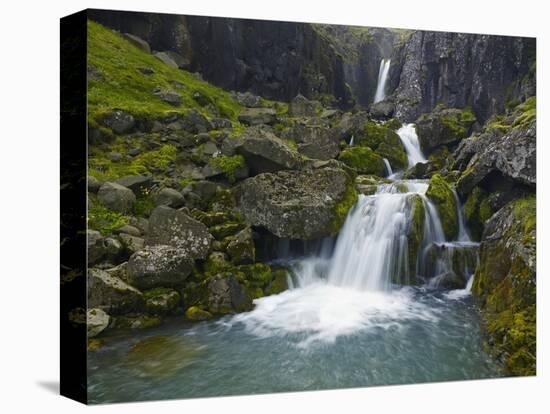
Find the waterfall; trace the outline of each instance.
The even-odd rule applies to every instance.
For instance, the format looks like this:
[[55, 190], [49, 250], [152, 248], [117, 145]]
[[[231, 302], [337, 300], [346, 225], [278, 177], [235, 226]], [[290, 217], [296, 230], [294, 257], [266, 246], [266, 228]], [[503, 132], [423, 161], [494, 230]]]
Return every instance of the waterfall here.
[[385, 94], [385, 89], [387, 81], [389, 71], [390, 67], [391, 59], [382, 59], [380, 63], [379, 73], [378, 77], [377, 88], [375, 93], [374, 102], [375, 103], [379, 102], [385, 99], [386, 95]]
[[392, 175], [393, 173], [393, 171], [389, 162], [387, 158], [383, 158], [384, 163], [386, 171], [388, 177]]
[[460, 202], [458, 195], [455, 189], [453, 189], [453, 192], [457, 209], [458, 224], [459, 228], [458, 241], [463, 242], [471, 242], [471, 239], [465, 224], [463, 209]]
[[424, 163], [427, 161], [423, 154], [421, 150], [420, 145], [414, 124], [404, 124], [397, 132], [405, 148], [408, 158], [408, 162], [409, 168], [420, 162], [420, 163]]

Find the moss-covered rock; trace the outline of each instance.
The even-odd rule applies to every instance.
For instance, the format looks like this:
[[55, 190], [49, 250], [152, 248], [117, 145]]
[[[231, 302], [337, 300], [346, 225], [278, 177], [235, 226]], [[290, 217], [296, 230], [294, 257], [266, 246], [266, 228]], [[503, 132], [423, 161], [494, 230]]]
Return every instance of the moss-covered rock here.
[[430, 113], [422, 114], [416, 121], [419, 139], [423, 150], [429, 153], [439, 146], [446, 145], [454, 145], [464, 138], [468, 136], [476, 120], [475, 115], [470, 108], [458, 109], [454, 108], [450, 109], [442, 106], [438, 106]]
[[493, 213], [492, 209], [487, 200], [488, 194], [486, 191], [479, 187], [475, 187], [468, 197], [464, 205], [464, 214], [465, 220], [471, 235], [476, 240], [480, 240], [486, 221], [490, 218]]
[[407, 202], [409, 205], [409, 215], [410, 213], [409, 227], [407, 231], [408, 260], [409, 268], [408, 270], [409, 280], [399, 282], [407, 284], [416, 284], [417, 264], [418, 258], [424, 234], [425, 212], [424, 200], [418, 195], [416, 194], [408, 198]]
[[180, 294], [175, 290], [167, 288], [154, 288], [143, 292], [145, 303], [145, 308], [147, 312], [156, 315], [163, 315], [168, 314], [174, 311], [180, 302]]
[[273, 271], [273, 275], [272, 280], [269, 286], [266, 290], [266, 295], [273, 295], [278, 294], [288, 289], [288, 272], [284, 269], [278, 269]]
[[185, 315], [186, 318], [193, 321], [201, 321], [208, 320], [213, 318], [213, 315], [209, 312], [204, 310], [199, 307], [195, 306], [191, 306], [186, 310]]
[[124, 315], [116, 318], [114, 324], [115, 328], [122, 329], [145, 329], [155, 327], [161, 324], [161, 320], [158, 316], [140, 315], [132, 316]]
[[255, 244], [250, 227], [247, 227], [234, 236], [229, 239], [227, 245], [226, 250], [234, 264], [245, 264], [255, 262]]
[[383, 158], [368, 147], [350, 147], [340, 153], [339, 160], [355, 170], [360, 174], [372, 174], [380, 176], [384, 176], [385, 168]]
[[403, 145], [398, 135], [391, 127], [393, 125], [379, 124], [369, 121], [364, 126], [357, 134], [355, 141], [355, 145], [368, 147], [381, 157], [388, 159], [393, 169], [403, 169], [407, 167], [408, 163], [408, 159]]
[[493, 215], [487, 223], [482, 239], [480, 248], [479, 265], [476, 271], [472, 291], [475, 296], [480, 299], [482, 313], [493, 350], [504, 362], [505, 367], [511, 375], [536, 375], [536, 198], [532, 196], [513, 201]]
[[434, 203], [439, 215], [445, 236], [448, 240], [452, 240], [456, 238], [458, 234], [458, 220], [456, 199], [452, 189], [442, 176], [436, 173], [429, 181], [429, 187], [426, 193], [427, 197]]

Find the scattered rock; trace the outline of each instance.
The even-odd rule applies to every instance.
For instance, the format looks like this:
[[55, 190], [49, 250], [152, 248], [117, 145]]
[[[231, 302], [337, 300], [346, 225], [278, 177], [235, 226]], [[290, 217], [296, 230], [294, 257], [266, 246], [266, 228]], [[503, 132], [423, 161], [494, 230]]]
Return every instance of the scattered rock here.
[[245, 93], [237, 92], [232, 94], [232, 97], [241, 105], [245, 107], [252, 108], [260, 107], [261, 105], [261, 99], [260, 97], [249, 92], [243, 92]]
[[160, 98], [163, 101], [169, 104], [177, 107], [181, 105], [182, 101], [182, 96], [178, 93], [173, 91], [167, 90], [163, 90], [153, 93]]
[[134, 117], [130, 114], [122, 110], [117, 109], [107, 113], [102, 116], [99, 121], [102, 125], [110, 129], [114, 132], [118, 134], [123, 134], [131, 131], [135, 125], [135, 121]]
[[110, 182], [105, 182], [100, 188], [98, 192], [98, 200], [104, 205], [110, 209], [122, 213], [128, 213], [132, 211], [136, 198], [132, 190], [119, 184]]
[[214, 128], [208, 119], [203, 115], [197, 111], [193, 109], [184, 115], [181, 121], [182, 128], [187, 131], [195, 134], [204, 133], [214, 129]]
[[320, 102], [316, 101], [311, 101], [304, 97], [303, 95], [299, 94], [289, 103], [288, 110], [288, 115], [294, 117], [300, 117], [305, 116], [310, 117], [314, 116], [321, 110], [321, 106]]
[[270, 108], [246, 108], [240, 113], [238, 117], [239, 121], [247, 125], [252, 126], [264, 124], [270, 125], [274, 124], [277, 120], [276, 111]]
[[368, 147], [350, 147], [341, 152], [339, 160], [355, 170], [360, 174], [373, 174], [379, 176], [385, 176], [385, 165], [382, 157], [377, 154], [371, 149]]
[[157, 194], [155, 194], [154, 199], [155, 205], [160, 206], [166, 206], [174, 208], [182, 207], [185, 203], [185, 199], [183, 195], [175, 189], [169, 188], [164, 188]]
[[123, 177], [115, 181], [115, 183], [128, 188], [133, 191], [136, 196], [144, 195], [143, 193], [151, 188], [153, 183], [151, 175], [132, 175]]
[[159, 206], [154, 209], [149, 219], [149, 232], [146, 239], [147, 245], [154, 245], [159, 244], [173, 246], [186, 253], [190, 257], [194, 259], [205, 259], [210, 251], [210, 246], [212, 241], [212, 237], [205, 225], [188, 216], [186, 213], [164, 206]]
[[145, 245], [145, 240], [142, 238], [123, 233], [123, 234], [118, 235], [124, 247], [130, 256], [134, 253], [143, 249]]
[[116, 314], [137, 311], [143, 304], [143, 300], [141, 292], [105, 271], [98, 269], [92, 268], [88, 270], [88, 302], [87, 304], [89, 308], [99, 308], [109, 313]]
[[241, 286], [236, 278], [232, 276], [213, 276], [208, 283], [208, 292], [209, 292], [207, 301], [208, 307], [208, 311], [215, 314], [224, 314], [237, 312], [251, 309], [252, 303], [250, 298]]
[[88, 174], [87, 181], [87, 188], [88, 192], [93, 193], [95, 193], [94, 194], [98, 192], [102, 184], [98, 179], [93, 176], [89, 175]]
[[182, 284], [190, 273], [193, 265], [193, 259], [185, 251], [171, 246], [161, 245], [148, 246], [132, 255], [128, 262], [128, 270], [132, 285], [142, 289], [149, 289], [157, 287], [178, 286]]
[[283, 141], [270, 132], [258, 127], [248, 129], [240, 136], [232, 139], [236, 152], [244, 156], [252, 174], [256, 174], [266, 172], [272, 172], [284, 169], [300, 169], [304, 164], [300, 155]]
[[388, 119], [392, 117], [395, 108], [393, 102], [386, 100], [371, 104], [370, 108], [369, 106], [369, 111], [372, 117], [376, 119]]
[[115, 230], [115, 233], [120, 234], [127, 234], [133, 236], [138, 237], [141, 235], [141, 231], [136, 227], [127, 224]]
[[155, 52], [154, 55], [156, 57], [164, 63], [169, 66], [173, 68], [178, 68], [178, 65], [167, 52]]

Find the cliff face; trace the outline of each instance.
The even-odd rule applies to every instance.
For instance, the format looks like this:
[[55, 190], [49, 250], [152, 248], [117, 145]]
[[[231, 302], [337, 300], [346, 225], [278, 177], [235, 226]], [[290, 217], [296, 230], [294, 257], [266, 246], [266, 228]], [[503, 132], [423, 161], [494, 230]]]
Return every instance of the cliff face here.
[[352, 104], [352, 94], [345, 82], [343, 59], [330, 44], [328, 39], [319, 35], [311, 24], [193, 16], [182, 16], [94, 10], [90, 12], [90, 18], [121, 32], [128, 32], [144, 38], [154, 50], [170, 50], [183, 56], [189, 63], [189, 70], [200, 72], [205, 79], [225, 89], [253, 92], [267, 98], [288, 101], [298, 94], [313, 98], [320, 98], [326, 95], [332, 95], [339, 106], [346, 107]]
[[365, 107], [372, 103], [377, 84], [379, 66], [381, 58], [391, 58], [392, 62], [387, 90], [389, 97], [395, 104], [395, 116], [404, 122], [414, 122], [421, 113], [431, 112], [438, 103], [451, 108], [471, 107], [481, 123], [494, 114], [503, 112], [507, 103], [513, 103], [535, 93], [534, 68], [536, 39], [440, 32], [406, 31], [333, 25], [325, 25], [240, 19], [93, 10], [89, 12], [91, 18], [118, 31], [131, 33], [145, 39], [154, 50], [175, 52], [183, 56], [189, 70], [200, 72], [205, 79], [225, 89], [251, 92], [272, 99], [288, 101], [298, 94], [314, 99], [327, 98], [341, 108], [350, 108], [356, 103]]
[[424, 32], [418, 31], [413, 34], [400, 52], [401, 67], [398, 87], [393, 94], [396, 107], [396, 117], [406, 122], [413, 122], [422, 112], [430, 112], [439, 102], [450, 108], [460, 108], [471, 106], [479, 121], [484, 121], [494, 114], [503, 112], [507, 102], [512, 102], [535, 93], [534, 74], [534, 61], [535, 39], [499, 36], [478, 35], [440, 32]]

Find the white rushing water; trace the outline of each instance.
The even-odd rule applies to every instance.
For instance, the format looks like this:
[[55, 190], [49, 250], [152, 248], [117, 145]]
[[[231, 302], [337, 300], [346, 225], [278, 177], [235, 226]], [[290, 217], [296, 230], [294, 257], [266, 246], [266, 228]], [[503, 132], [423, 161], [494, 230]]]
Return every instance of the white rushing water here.
[[[294, 277], [289, 282], [291, 289], [280, 294], [256, 299], [254, 311], [235, 316], [233, 321], [243, 323], [248, 331], [258, 336], [291, 335], [301, 333], [304, 337], [298, 346], [305, 346], [316, 341], [334, 341], [338, 336], [350, 334], [367, 329], [399, 327], [407, 320], [436, 320], [439, 316], [437, 311], [415, 299], [412, 288], [406, 286], [413, 278], [424, 277], [428, 287], [438, 288], [448, 275], [457, 270], [467, 281], [471, 274], [472, 261], [464, 260], [464, 264], [457, 268], [455, 254], [469, 259], [477, 244], [471, 242], [467, 233], [459, 202], [457, 197], [460, 233], [457, 241], [446, 241], [437, 209], [425, 194], [428, 188], [427, 180], [397, 180], [386, 184], [379, 184], [374, 195], [360, 195], [357, 204], [350, 210], [332, 252], [326, 245], [319, 253], [293, 263]], [[414, 125], [408, 123], [397, 131], [407, 151], [410, 166], [426, 161], [421, 151]], [[424, 224], [421, 244], [417, 250], [410, 250], [409, 235], [411, 231], [414, 201], [419, 198], [424, 206]], [[451, 291], [449, 299], [459, 299], [470, 294], [468, 288]], [[409, 257], [410, 251], [417, 251], [417, 257]], [[391, 176], [391, 167], [385, 159], [386, 167]]]
[[420, 163], [424, 163], [427, 161], [423, 154], [421, 150], [419, 141], [414, 124], [404, 124], [397, 132], [405, 148], [408, 158], [408, 164], [409, 168], [420, 162]]
[[384, 100], [386, 96], [385, 91], [387, 81], [391, 62], [391, 59], [382, 59], [380, 63], [379, 73], [378, 77], [377, 86], [374, 99], [374, 103], [380, 102], [380, 101]]
[[383, 158], [384, 163], [386, 171], [388, 177], [392, 175], [393, 175], [393, 171], [389, 162], [387, 158]]

